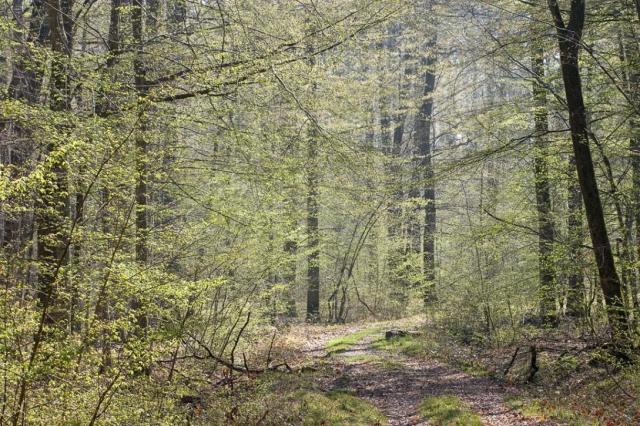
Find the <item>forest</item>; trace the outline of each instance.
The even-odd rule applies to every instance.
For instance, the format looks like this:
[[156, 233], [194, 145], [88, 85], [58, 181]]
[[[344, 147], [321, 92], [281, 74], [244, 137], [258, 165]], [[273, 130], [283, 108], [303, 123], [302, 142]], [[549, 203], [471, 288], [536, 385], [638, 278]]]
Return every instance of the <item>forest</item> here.
[[640, 0], [3, 0], [0, 4], [0, 425], [640, 425]]

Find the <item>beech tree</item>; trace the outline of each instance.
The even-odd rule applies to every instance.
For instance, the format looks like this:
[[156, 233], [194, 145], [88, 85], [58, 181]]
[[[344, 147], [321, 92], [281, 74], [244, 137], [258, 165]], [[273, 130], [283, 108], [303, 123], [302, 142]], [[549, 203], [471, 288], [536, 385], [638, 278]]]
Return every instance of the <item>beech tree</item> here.
[[576, 167], [589, 228], [595, 260], [598, 270], [601, 285], [608, 308], [609, 318], [615, 338], [621, 338], [625, 331], [625, 316], [620, 279], [617, 273], [611, 244], [609, 239], [589, 144], [590, 138], [583, 96], [579, 64], [579, 53], [585, 18], [586, 4], [584, 0], [572, 0], [569, 19], [566, 25], [557, 1], [549, 0], [549, 7], [557, 30], [561, 61], [561, 66], [571, 130], [571, 135]]

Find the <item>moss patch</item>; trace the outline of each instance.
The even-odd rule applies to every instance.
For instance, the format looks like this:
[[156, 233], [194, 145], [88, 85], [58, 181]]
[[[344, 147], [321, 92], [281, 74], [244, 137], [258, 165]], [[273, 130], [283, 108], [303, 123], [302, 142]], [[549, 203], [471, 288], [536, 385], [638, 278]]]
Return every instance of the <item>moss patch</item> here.
[[419, 410], [420, 414], [427, 419], [431, 423], [438, 426], [481, 426], [482, 424], [480, 417], [468, 409], [459, 398], [451, 396], [427, 397], [421, 404]]

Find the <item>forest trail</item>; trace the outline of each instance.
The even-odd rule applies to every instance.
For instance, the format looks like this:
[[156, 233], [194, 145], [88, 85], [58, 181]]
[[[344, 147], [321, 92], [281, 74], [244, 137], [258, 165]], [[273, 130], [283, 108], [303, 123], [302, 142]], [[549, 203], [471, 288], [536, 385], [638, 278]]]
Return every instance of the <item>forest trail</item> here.
[[[317, 362], [330, 362], [332, 374], [322, 376], [320, 385], [327, 392], [339, 390], [348, 392], [373, 404], [388, 418], [388, 424], [394, 426], [442, 424], [432, 421], [420, 414], [420, 405], [427, 398], [457, 398], [474, 416], [476, 422], [466, 417], [452, 424], [479, 424], [496, 426], [509, 425], [552, 425], [556, 423], [526, 418], [509, 408], [505, 402], [510, 393], [502, 384], [485, 377], [477, 377], [464, 373], [433, 359], [408, 356], [398, 351], [388, 350], [388, 342], [385, 338], [385, 327], [375, 326], [345, 327], [341, 333], [334, 330], [325, 336], [312, 337], [307, 350], [312, 353]], [[439, 414], [454, 421], [458, 410], [454, 407], [446, 407]]]

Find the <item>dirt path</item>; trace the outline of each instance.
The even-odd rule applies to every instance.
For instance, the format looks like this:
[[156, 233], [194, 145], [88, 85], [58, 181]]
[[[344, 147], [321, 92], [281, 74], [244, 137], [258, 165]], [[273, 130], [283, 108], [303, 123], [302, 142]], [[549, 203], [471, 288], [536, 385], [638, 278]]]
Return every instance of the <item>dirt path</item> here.
[[[384, 330], [367, 336], [347, 349], [329, 356], [326, 346], [327, 342], [338, 334], [334, 331], [327, 339], [317, 338], [313, 343], [311, 349], [315, 357], [331, 361], [333, 375], [324, 379], [323, 387], [327, 390], [340, 389], [350, 391], [374, 404], [389, 418], [389, 425], [430, 425], [428, 419], [423, 419], [418, 412], [419, 404], [428, 396], [454, 396], [462, 400], [467, 407], [480, 416], [484, 425], [551, 425], [555, 423], [526, 419], [508, 408], [504, 401], [509, 392], [498, 383], [488, 378], [476, 377], [460, 372], [437, 361], [426, 359], [415, 359], [401, 354], [373, 348], [372, 343], [378, 339], [384, 339]], [[348, 335], [363, 329], [349, 328], [344, 330], [343, 334]]]

